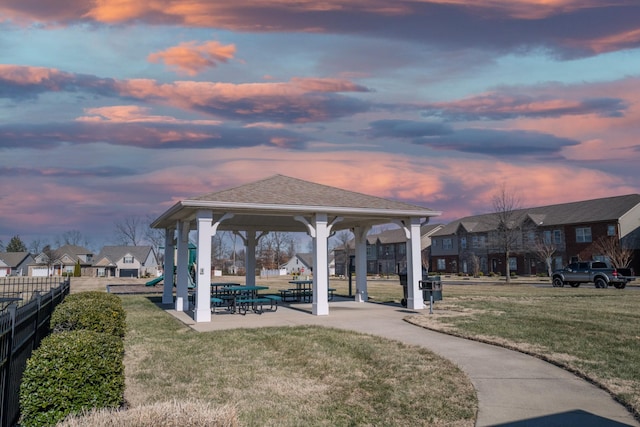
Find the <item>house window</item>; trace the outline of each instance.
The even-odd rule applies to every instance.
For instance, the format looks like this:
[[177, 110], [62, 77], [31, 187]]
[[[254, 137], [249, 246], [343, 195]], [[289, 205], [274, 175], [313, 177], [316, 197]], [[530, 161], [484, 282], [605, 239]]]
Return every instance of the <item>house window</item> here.
[[131, 264], [134, 263], [134, 257], [131, 255], [125, 255], [123, 259], [123, 263], [127, 264]]
[[452, 239], [450, 238], [446, 238], [442, 240], [442, 248], [445, 249], [452, 249]]
[[579, 228], [576, 228], [576, 242], [579, 243], [587, 243], [592, 241], [591, 228], [589, 227], [583, 227]]
[[616, 226], [614, 225], [608, 225], [607, 230], [607, 235], [610, 236], [616, 236]]
[[467, 241], [466, 237], [461, 237], [460, 240], [461, 249], [467, 249]]
[[472, 236], [472, 247], [474, 248], [478, 248], [479, 243], [478, 240], [478, 236]]
[[534, 245], [536, 241], [536, 235], [534, 231], [529, 231], [527, 234], [527, 241], [529, 245]]
[[551, 244], [552, 240], [550, 239], [552, 238], [550, 230], [545, 230], [543, 233], [543, 240], [544, 244]]
[[562, 242], [562, 237], [561, 230], [554, 230], [553, 233], [553, 240], [555, 244], [561, 244]]
[[517, 258], [515, 257], [510, 257], [509, 260], [509, 265], [510, 271], [517, 271]]
[[406, 244], [399, 244], [398, 247], [398, 254], [401, 255], [405, 255], [406, 253]]
[[376, 259], [376, 246], [372, 245], [367, 245], [367, 258], [370, 259]]
[[437, 259], [437, 269], [440, 271], [445, 271], [446, 269], [446, 260], [442, 258], [438, 258], [440, 259]]

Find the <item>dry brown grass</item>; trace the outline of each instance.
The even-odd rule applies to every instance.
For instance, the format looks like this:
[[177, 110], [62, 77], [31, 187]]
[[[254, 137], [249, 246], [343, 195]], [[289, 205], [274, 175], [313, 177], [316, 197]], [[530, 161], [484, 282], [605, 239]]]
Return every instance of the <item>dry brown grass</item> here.
[[163, 402], [131, 408], [126, 410], [109, 410], [105, 409], [90, 412], [82, 415], [69, 417], [58, 425], [58, 427], [154, 427], [162, 426], [167, 427], [237, 427], [239, 424], [235, 407], [229, 405], [213, 407], [206, 402], [191, 400], [192, 401], [181, 401]]

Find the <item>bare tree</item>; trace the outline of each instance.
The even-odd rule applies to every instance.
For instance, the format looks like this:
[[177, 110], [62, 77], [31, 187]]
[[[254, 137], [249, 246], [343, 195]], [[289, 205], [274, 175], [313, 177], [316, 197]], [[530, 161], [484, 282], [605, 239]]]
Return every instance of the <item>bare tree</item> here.
[[276, 232], [271, 232], [262, 238], [259, 245], [261, 263], [263, 268], [271, 269], [275, 269], [277, 268], [289, 259], [288, 254], [295, 243], [291, 233], [274, 231]]
[[465, 251], [461, 257], [467, 262], [467, 265], [471, 272], [474, 277], [479, 277], [480, 269], [480, 259], [474, 252], [470, 251]]
[[32, 254], [36, 255], [42, 253], [43, 249], [47, 244], [47, 242], [42, 240], [38, 238], [39, 239], [35, 239], [30, 243], [29, 248], [29, 250]]
[[603, 236], [594, 243], [594, 248], [608, 258], [614, 268], [628, 268], [631, 263], [633, 255], [633, 250], [621, 244], [620, 240], [614, 236], [609, 236], [607, 237]]
[[146, 227], [143, 234], [144, 238], [153, 248], [156, 254], [159, 254], [160, 248], [164, 246], [165, 236], [165, 230], [163, 229], [151, 228], [150, 224], [151, 225], [155, 219], [155, 217], [151, 215], [147, 215], [145, 223]]
[[60, 237], [56, 238], [56, 242], [57, 246], [68, 245], [78, 246], [81, 245], [88, 246], [88, 240], [83, 237], [82, 233], [78, 230], [70, 230], [64, 232]]
[[212, 245], [211, 256], [215, 266], [219, 266], [221, 270], [223, 268], [224, 262], [228, 257], [230, 250], [229, 231], [220, 231], [215, 234], [212, 238]]
[[553, 273], [552, 260], [553, 254], [558, 250], [555, 244], [549, 241], [546, 241], [538, 238], [533, 244], [532, 250], [537, 257], [543, 262], [544, 262], [547, 270], [548, 276], [551, 277]]
[[[349, 267], [349, 258], [350, 252], [349, 243], [353, 238], [353, 234], [348, 230], [343, 230], [334, 235], [337, 242], [336, 248], [341, 248], [341, 253], [342, 257], [341, 261], [343, 268], [343, 273], [346, 277], [349, 273], [348, 269]], [[336, 258], [336, 262], [338, 261]]]
[[131, 215], [123, 218], [123, 219], [114, 221], [114, 234], [116, 238], [121, 244], [129, 246], [139, 246], [145, 231], [146, 224], [142, 217], [135, 215]]
[[492, 202], [494, 210], [494, 215], [495, 225], [493, 234], [496, 249], [505, 255], [505, 266], [506, 282], [510, 284], [511, 280], [510, 264], [509, 260], [512, 253], [517, 247], [522, 235], [521, 226], [519, 219], [518, 210], [521, 209], [521, 203], [519, 198], [516, 193], [510, 190], [503, 184], [497, 194], [493, 197]]

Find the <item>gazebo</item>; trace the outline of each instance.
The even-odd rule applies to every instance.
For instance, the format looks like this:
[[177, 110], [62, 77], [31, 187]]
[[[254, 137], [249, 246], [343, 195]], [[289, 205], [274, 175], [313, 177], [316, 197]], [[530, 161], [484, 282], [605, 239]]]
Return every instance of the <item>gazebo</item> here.
[[[422, 278], [420, 226], [441, 213], [430, 209], [279, 175], [268, 178], [233, 188], [179, 201], [154, 221], [151, 227], [165, 229], [165, 247], [163, 304], [174, 304], [177, 311], [189, 310], [188, 293], [189, 276], [188, 265], [189, 231], [197, 230], [196, 289], [194, 316], [196, 322], [211, 322], [210, 298], [211, 246], [212, 237], [219, 231], [228, 230], [242, 236], [246, 249], [246, 285], [255, 285], [256, 246], [260, 238], [270, 231], [305, 232], [312, 238], [314, 263], [312, 293], [312, 315], [329, 315], [328, 292], [329, 285], [328, 264], [328, 239], [332, 232], [349, 229], [355, 237], [356, 301], [367, 302], [366, 256], [366, 236], [372, 226], [394, 222], [403, 229], [407, 240], [407, 277], [408, 289], [407, 308], [420, 309], [425, 307], [417, 282]], [[172, 272], [177, 265], [175, 302], [173, 297], [174, 280]], [[177, 260], [174, 260], [174, 248], [177, 248]]]

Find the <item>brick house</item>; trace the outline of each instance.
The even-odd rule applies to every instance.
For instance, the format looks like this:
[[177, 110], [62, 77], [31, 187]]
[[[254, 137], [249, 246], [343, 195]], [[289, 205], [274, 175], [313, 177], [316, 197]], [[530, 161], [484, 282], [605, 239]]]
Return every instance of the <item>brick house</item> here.
[[[390, 274], [395, 274], [400, 270], [406, 269], [406, 247], [407, 239], [402, 229], [389, 229], [376, 234], [371, 234], [367, 236], [367, 274], [374, 275], [386, 276]], [[429, 265], [431, 238], [432, 234], [444, 226], [440, 224], [426, 224], [421, 227], [421, 242], [422, 260], [425, 267]], [[345, 251], [345, 244], [334, 248], [336, 268], [336, 275], [346, 276], [348, 272], [347, 267], [349, 260]], [[354, 255], [354, 239], [352, 239], [346, 244], [348, 256]]]
[[497, 213], [492, 213], [466, 217], [449, 223], [432, 235], [431, 256], [431, 271], [474, 274], [474, 268], [483, 273], [505, 274], [507, 261], [511, 271], [521, 275], [533, 275], [546, 272], [546, 268], [536, 247], [538, 241], [553, 245], [555, 252], [551, 255], [554, 270], [576, 260], [604, 260], [606, 256], [598, 251], [595, 242], [604, 237], [616, 237], [623, 246], [633, 249], [634, 255], [631, 267], [636, 271], [640, 271], [640, 194], [626, 195], [525, 209], [519, 209], [513, 212], [513, 220], [518, 236], [508, 262], [496, 243]]

